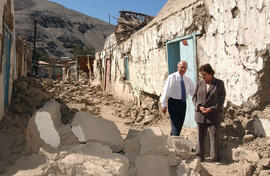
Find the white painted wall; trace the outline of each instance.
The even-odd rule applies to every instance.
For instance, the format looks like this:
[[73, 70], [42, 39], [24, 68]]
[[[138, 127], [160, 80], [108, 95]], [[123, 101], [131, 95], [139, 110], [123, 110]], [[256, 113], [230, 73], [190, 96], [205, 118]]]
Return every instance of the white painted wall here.
[[[270, 41], [270, 0], [234, 0], [230, 1], [218, 0], [213, 1], [207, 0], [206, 5], [213, 18], [205, 34], [197, 38], [197, 58], [199, 65], [204, 64], [209, 62], [216, 71], [216, 77], [220, 78], [224, 80], [227, 92], [226, 99], [236, 105], [240, 105], [252, 97], [258, 90], [258, 83], [257, 85], [258, 74], [263, 68], [265, 61], [261, 58], [256, 57], [256, 51], [263, 50]], [[175, 9], [174, 13], [164, 15], [165, 12], [160, 12], [163, 16], [157, 20], [136, 33], [132, 35], [130, 39], [118, 46], [113, 46], [112, 66], [111, 79], [112, 83], [111, 92], [120, 97], [124, 97], [128, 96], [128, 92], [136, 97], [140, 94], [140, 91], [145, 91], [152, 94], [161, 95], [163, 86], [167, 77], [168, 71], [167, 59], [165, 43], [178, 37], [186, 36], [185, 29], [194, 23], [193, 18], [194, 8], [205, 1], [199, 0], [180, 9]], [[131, 60], [129, 64], [130, 78], [128, 82], [130, 91], [124, 91], [125, 84], [119, 80], [124, 73], [124, 55], [128, 55]], [[166, 6], [165, 10], [170, 7], [178, 7], [175, 5], [183, 0], [169, 0]], [[233, 19], [231, 11], [236, 5], [239, 9], [239, 13], [237, 17]], [[238, 50], [236, 44], [245, 46], [242, 50]], [[108, 39], [105, 44], [105, 48], [109, 48]], [[160, 48], [158, 42], [164, 43]], [[105, 55], [106, 49], [101, 52]], [[198, 26], [200, 30], [203, 27]]]

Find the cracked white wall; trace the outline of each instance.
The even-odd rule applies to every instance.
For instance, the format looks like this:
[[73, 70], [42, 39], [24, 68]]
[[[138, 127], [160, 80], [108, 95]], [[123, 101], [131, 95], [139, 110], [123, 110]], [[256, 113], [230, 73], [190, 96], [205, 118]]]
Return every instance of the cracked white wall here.
[[[112, 93], [125, 98], [128, 93], [138, 96], [141, 90], [153, 94], [160, 95], [168, 73], [167, 56], [165, 43], [173, 39], [186, 35], [186, 29], [194, 23], [198, 25], [197, 21], [193, 21], [193, 17], [196, 7], [205, 4], [212, 18], [206, 32], [201, 36], [197, 37], [197, 58], [199, 65], [209, 62], [216, 71], [216, 76], [224, 80], [227, 91], [227, 95], [226, 99], [236, 105], [240, 105], [252, 97], [258, 90], [258, 85], [256, 82], [258, 78], [258, 73], [262, 70], [265, 61], [260, 57], [256, 57], [256, 52], [265, 49], [266, 45], [270, 43], [270, 0], [238, 0], [234, 1], [214, 0], [216, 1], [208, 0], [204, 1], [197, 1], [185, 8], [181, 9], [157, 22], [140, 30], [119, 46], [114, 46], [114, 51], [112, 65]], [[125, 82], [118, 80], [124, 75], [124, 63], [123, 59], [126, 54], [130, 60], [129, 65], [130, 79], [127, 87]], [[168, 1], [173, 7], [174, 3], [178, 3], [182, 0]], [[233, 17], [234, 10], [239, 13]], [[129, 91], [122, 91], [128, 87]], [[202, 30], [202, 25], [197, 27]]]
[[[240, 105], [254, 95], [258, 90], [258, 86], [256, 82], [258, 78], [258, 72], [262, 70], [264, 61], [261, 57], [256, 57], [256, 52], [265, 49], [266, 45], [270, 43], [270, 0], [263, 0], [257, 1], [253, 0], [247, 0], [225, 1], [218, 0], [208, 4], [209, 12], [213, 18], [211, 24], [209, 25], [207, 33], [200, 39], [197, 42], [201, 50], [198, 52], [203, 52], [203, 54], [199, 53], [203, 57], [198, 57], [199, 63], [203, 63], [210, 62], [216, 70], [218, 77], [224, 80], [227, 90], [227, 99], [236, 105]], [[238, 15], [233, 19], [232, 9], [238, 7]]]

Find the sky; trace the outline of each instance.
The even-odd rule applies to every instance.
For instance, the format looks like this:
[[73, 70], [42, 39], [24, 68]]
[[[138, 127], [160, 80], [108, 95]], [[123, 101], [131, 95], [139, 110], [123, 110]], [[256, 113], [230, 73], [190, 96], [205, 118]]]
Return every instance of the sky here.
[[109, 13], [110, 15], [110, 23], [113, 24], [117, 24], [117, 19], [115, 19], [119, 17], [119, 11], [123, 10], [127, 11], [131, 11], [145, 14], [153, 16], [156, 16], [168, 0], [49, 0], [55, 2], [64, 6], [67, 8], [75, 10], [85, 14], [89, 16], [97, 18], [107, 22], [109, 22]]

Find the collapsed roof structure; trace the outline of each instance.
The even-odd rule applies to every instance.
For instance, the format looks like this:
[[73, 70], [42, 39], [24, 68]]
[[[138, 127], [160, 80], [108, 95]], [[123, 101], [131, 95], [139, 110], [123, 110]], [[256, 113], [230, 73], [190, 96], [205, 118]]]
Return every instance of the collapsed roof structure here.
[[115, 31], [116, 39], [118, 44], [119, 44], [125, 41], [135, 32], [139, 30], [148, 24], [154, 17], [145, 14], [128, 11], [120, 11], [120, 16], [118, 20], [118, 25]]

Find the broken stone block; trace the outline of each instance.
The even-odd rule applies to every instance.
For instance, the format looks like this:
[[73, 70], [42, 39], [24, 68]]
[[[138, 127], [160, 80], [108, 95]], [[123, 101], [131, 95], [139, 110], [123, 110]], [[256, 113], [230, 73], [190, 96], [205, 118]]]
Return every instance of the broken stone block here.
[[270, 120], [266, 119], [259, 118], [255, 118], [253, 125], [255, 135], [259, 137], [269, 137], [270, 135]]
[[58, 148], [60, 145], [60, 136], [57, 130], [56, 129], [60, 124], [61, 126], [61, 121], [60, 104], [56, 102], [52, 101], [50, 101], [45, 104], [43, 108], [39, 109], [35, 114], [29, 121], [26, 137], [27, 145], [27, 151], [30, 152], [38, 152], [40, 147], [46, 144], [54, 148]]
[[189, 165], [189, 166], [194, 172], [199, 173], [202, 169], [201, 161], [197, 158], [193, 160]]
[[256, 163], [260, 160], [259, 156], [257, 152], [244, 149], [240, 147], [239, 147], [235, 149], [232, 149], [232, 159], [235, 161], [247, 160], [247, 161]]
[[243, 143], [247, 143], [253, 140], [254, 139], [254, 135], [252, 134], [247, 134], [249, 135], [245, 135], [243, 138]]
[[176, 166], [179, 162], [175, 152], [171, 152], [167, 155], [169, 166], [172, 167]]
[[168, 138], [164, 135], [164, 134], [160, 128], [156, 127], [151, 127], [153, 128], [145, 129], [144, 129], [142, 133], [140, 142], [141, 144], [140, 154], [142, 155], [146, 154], [150, 154], [167, 155], [169, 152], [169, 150], [166, 139]]
[[78, 144], [79, 142], [75, 135], [72, 132], [70, 125], [59, 125], [61, 126], [57, 127], [57, 131], [59, 132], [61, 142], [59, 143], [62, 145], [69, 145]]
[[270, 168], [270, 158], [262, 158], [264, 159], [260, 160], [259, 165], [261, 165], [266, 168]]
[[137, 156], [139, 155], [140, 151], [140, 145], [141, 131], [137, 131], [132, 129], [131, 128], [128, 132], [127, 138], [125, 140], [124, 152], [125, 152], [124, 156], [126, 156], [129, 160], [130, 161], [134, 161]]
[[243, 128], [247, 130], [251, 129], [253, 125], [254, 119], [243, 118], [242, 122], [241, 123]]
[[124, 143], [119, 130], [116, 125], [112, 122], [98, 117], [90, 114], [86, 112], [78, 111], [75, 115], [71, 125], [72, 127], [72, 131], [77, 138], [78, 138], [79, 142], [96, 141], [98, 141], [110, 146], [115, 152], [121, 151], [123, 149]]
[[171, 148], [175, 149], [177, 153], [182, 152], [191, 152], [195, 147], [195, 143], [194, 145], [191, 141], [179, 136], [169, 136], [167, 139], [168, 146]]
[[191, 174], [191, 168], [185, 163], [180, 163], [178, 166], [178, 170], [176, 171], [177, 175], [178, 176], [190, 176]]
[[163, 156], [153, 155], [147, 155], [143, 156], [139, 156], [137, 158], [136, 156], [135, 163], [137, 170], [137, 176], [170, 176], [170, 172], [168, 164], [168, 160], [167, 158]]
[[269, 176], [270, 174], [270, 170], [261, 170], [259, 174], [259, 176]]
[[[42, 175], [42, 168], [45, 167], [46, 167], [46, 158], [43, 157], [43, 156], [36, 154], [33, 154], [29, 155], [25, 155], [18, 159], [15, 165], [11, 166], [3, 175], [0, 176], [27, 176]], [[19, 168], [21, 169], [18, 169]], [[15, 171], [17, 172], [14, 172]]]
[[253, 165], [249, 163], [245, 162], [243, 165], [242, 163], [240, 167], [242, 168], [241, 171], [243, 176], [251, 176], [253, 173], [254, 169], [254, 165]]
[[58, 175], [80, 175], [111, 176], [127, 176], [128, 174], [129, 163], [127, 158], [119, 154], [113, 153], [109, 147], [98, 142], [91, 142], [86, 144], [80, 144], [73, 146], [65, 146], [67, 147], [62, 149], [64, 150], [59, 154], [59, 158], [53, 165], [49, 165], [44, 172], [43, 175], [51, 175], [49, 174]]
[[270, 140], [269, 138], [266, 142], [267, 145], [270, 146]]
[[253, 151], [248, 151], [246, 152], [247, 154], [246, 160], [252, 163], [259, 163], [257, 162], [261, 159], [260, 158], [257, 152]]

